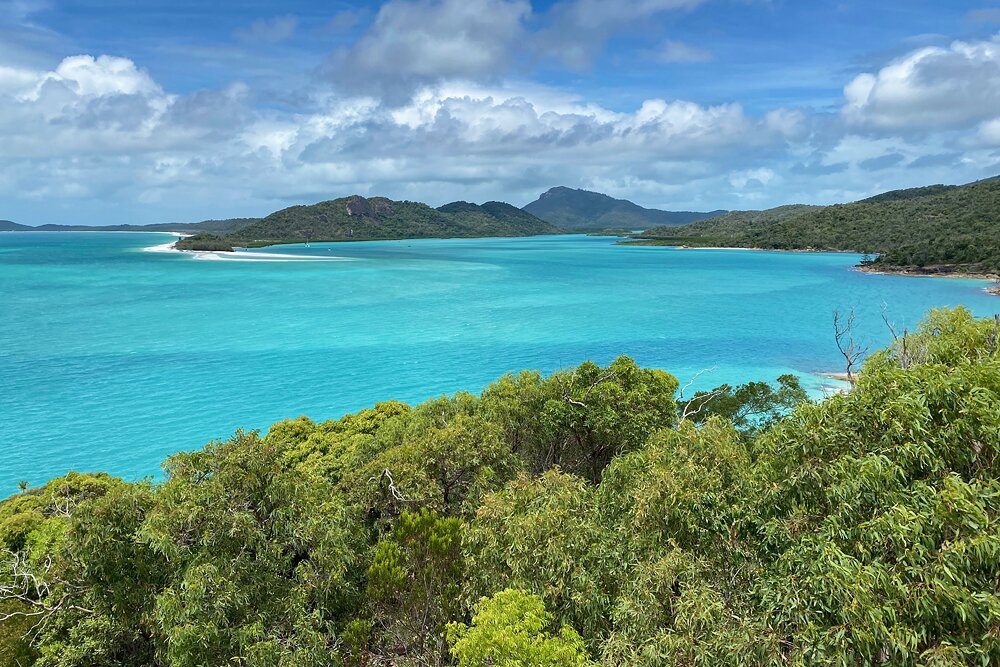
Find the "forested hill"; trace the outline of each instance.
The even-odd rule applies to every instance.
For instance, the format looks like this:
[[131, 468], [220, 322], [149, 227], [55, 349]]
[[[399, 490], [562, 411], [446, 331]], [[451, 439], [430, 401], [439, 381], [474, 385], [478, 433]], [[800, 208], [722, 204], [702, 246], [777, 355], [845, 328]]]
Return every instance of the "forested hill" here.
[[998, 665], [1000, 608], [1000, 351], [996, 322], [960, 310], [933, 312], [918, 330], [868, 359], [853, 390], [811, 404], [791, 376], [674, 400], [680, 383], [665, 371], [644, 369], [623, 356], [604, 368], [590, 363], [546, 377], [532, 371], [506, 376], [476, 395], [462, 392], [415, 406], [389, 401], [324, 424], [300, 417], [168, 458], [163, 481], [131, 483], [102, 474], [70, 474], [0, 501], [0, 658], [0, 667], [381, 666], [499, 667], [830, 666]]
[[524, 210], [552, 224], [565, 229], [593, 231], [607, 229], [642, 229], [662, 225], [681, 225], [718, 215], [725, 211], [716, 211], [709, 213], [647, 209], [627, 200], [613, 198], [605, 194], [564, 187], [555, 187], [542, 194], [537, 200], [525, 206]]
[[818, 207], [786, 206], [764, 211], [736, 212], [681, 227], [662, 227], [647, 230], [642, 236], [655, 242], [713, 246], [738, 246], [779, 249], [845, 250], [879, 255], [872, 265], [890, 270], [909, 270], [928, 273], [949, 272], [1000, 273], [1000, 181], [992, 179], [961, 186], [934, 186], [892, 192], [849, 204]]
[[[465, 202], [455, 202], [436, 209], [422, 203], [407, 201], [395, 201], [382, 197], [367, 198], [355, 195], [310, 205], [293, 206], [273, 213], [218, 240], [237, 245], [261, 245], [286, 242], [467, 237], [518, 236], [559, 233], [559, 229], [509, 204], [494, 202], [478, 205]], [[181, 243], [177, 247], [193, 247], [203, 239], [193, 238]]]
[[161, 231], [172, 232], [212, 233], [219, 234], [229, 233], [257, 221], [257, 218], [234, 218], [232, 219], [208, 220], [192, 223], [157, 223], [141, 225], [132, 224], [112, 225], [84, 225], [46, 224], [35, 226], [24, 225], [7, 221], [0, 221], [0, 231], [58, 232], [63, 231], [106, 231], [157, 232]]

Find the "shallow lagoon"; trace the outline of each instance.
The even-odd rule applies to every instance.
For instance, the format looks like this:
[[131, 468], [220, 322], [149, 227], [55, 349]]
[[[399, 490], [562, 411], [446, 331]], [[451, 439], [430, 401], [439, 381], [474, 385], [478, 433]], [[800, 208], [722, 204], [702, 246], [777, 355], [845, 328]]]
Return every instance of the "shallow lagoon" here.
[[[852, 271], [858, 255], [613, 246], [614, 239], [580, 236], [368, 242], [270, 248], [216, 261], [142, 250], [170, 239], [157, 233], [1, 233], [0, 250], [0, 497], [15, 490], [18, 479], [37, 485], [68, 470], [105, 470], [131, 479], [158, 474], [161, 460], [174, 451], [196, 448], [239, 427], [264, 429], [275, 420], [305, 414], [322, 421], [390, 398], [413, 402], [462, 389], [477, 391], [504, 372], [526, 368], [550, 371], [589, 359], [605, 364], [621, 353], [672, 372], [684, 383], [702, 369], [715, 368], [699, 378], [698, 389], [798, 372], [816, 394], [829, 382], [817, 373], [843, 370], [832, 338], [832, 310], [857, 307], [859, 335], [877, 347], [890, 338], [879, 313], [883, 303], [897, 327], [913, 326], [928, 308], [964, 304], [981, 316], [1000, 310], [1000, 298], [986, 295], [981, 281], [870, 275]], [[351, 261], [320, 261], [296, 257], [343, 258]]]

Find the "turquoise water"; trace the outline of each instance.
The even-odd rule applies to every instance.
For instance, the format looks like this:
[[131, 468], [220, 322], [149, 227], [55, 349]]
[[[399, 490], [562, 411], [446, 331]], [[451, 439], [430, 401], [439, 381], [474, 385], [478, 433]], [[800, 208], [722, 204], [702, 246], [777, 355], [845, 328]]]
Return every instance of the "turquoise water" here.
[[[625, 353], [644, 365], [667, 368], [684, 382], [702, 368], [716, 368], [699, 379], [702, 388], [799, 372], [816, 392], [824, 381], [813, 374], [842, 369], [832, 338], [831, 311], [857, 306], [860, 334], [876, 346], [888, 342], [879, 311], [883, 302], [898, 326], [912, 326], [930, 307], [964, 304], [982, 316], [1000, 309], [1000, 299], [984, 294], [982, 282], [865, 275], [849, 270], [858, 258], [854, 255], [616, 247], [612, 239], [577, 236], [518, 239], [436, 240], [290, 246], [251, 252], [259, 261], [203, 261], [181, 254], [145, 252], [141, 249], [171, 240], [160, 234], [1, 233], [0, 252], [0, 496], [13, 491], [19, 479], [39, 484], [68, 470], [104, 470], [132, 479], [157, 474], [163, 457], [231, 434], [236, 427], [265, 428], [275, 420], [305, 414], [322, 421], [388, 398], [413, 402], [460, 389], [476, 391], [506, 371], [529, 368], [551, 371], [590, 359], [603, 363]], [[273, 254], [346, 258], [352, 261], [284, 261]]]

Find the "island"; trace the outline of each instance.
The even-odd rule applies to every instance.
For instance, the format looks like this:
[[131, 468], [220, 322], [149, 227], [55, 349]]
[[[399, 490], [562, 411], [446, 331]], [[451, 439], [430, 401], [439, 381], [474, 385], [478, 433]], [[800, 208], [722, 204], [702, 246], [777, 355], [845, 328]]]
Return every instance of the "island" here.
[[738, 211], [683, 226], [653, 227], [621, 243], [628, 245], [661, 245], [695, 247], [733, 247], [778, 250], [821, 251], [847, 251], [867, 255], [858, 268], [865, 271], [918, 275], [964, 276], [993, 279], [1000, 277], [1000, 179], [995, 178], [958, 186], [939, 185], [894, 191], [848, 204], [825, 206], [789, 205], [762, 211]]
[[260, 247], [279, 244], [297, 243], [432, 238], [509, 237], [563, 233], [561, 229], [507, 203], [492, 201], [479, 205], [460, 200], [435, 208], [423, 203], [354, 195], [309, 205], [302, 205], [285, 208], [260, 219], [252, 220], [225, 234], [200, 233], [180, 240], [174, 246], [181, 250], [231, 251], [236, 247]]

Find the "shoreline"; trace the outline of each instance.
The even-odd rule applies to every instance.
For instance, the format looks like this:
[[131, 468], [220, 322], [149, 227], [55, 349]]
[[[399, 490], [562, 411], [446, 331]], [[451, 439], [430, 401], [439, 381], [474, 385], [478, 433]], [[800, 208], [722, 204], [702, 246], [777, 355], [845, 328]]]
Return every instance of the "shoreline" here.
[[[345, 262], [355, 261], [351, 258], [336, 256], [304, 255], [237, 251], [211, 251], [185, 250], [174, 248], [176, 241], [142, 248], [143, 252], [179, 254], [185, 255], [197, 260], [223, 261], [276, 262], [286, 262], [290, 261], [307, 262], [328, 261]], [[176, 232], [153, 232], [157, 233], [168, 234], [178, 238], [184, 238], [192, 236], [192, 234]]]
[[[993, 296], [1000, 296], [1000, 274], [994, 273], [975, 273], [971, 272], [925, 271], [901, 268], [897, 269], [867, 265], [855, 265], [851, 269], [864, 273], [875, 275], [890, 275], [906, 277], [941, 278], [963, 279], [995, 282], [982, 290]], [[791, 249], [731, 246], [687, 246], [682, 244], [668, 243], [658, 243], [653, 239], [644, 240], [636, 239], [629, 241], [619, 241], [614, 245], [625, 246], [654, 247], [667, 247], [679, 250], [740, 250], [760, 252], [821, 253], [854, 254], [859, 255], [864, 254], [855, 251], [808, 248]]]
[[986, 293], [995, 296], [1000, 296], [1000, 274], [990, 273], [950, 272], [934, 271], [934, 272], [909, 269], [898, 269], [858, 265], [853, 268], [859, 272], [875, 275], [887, 275], [907, 277], [928, 278], [962, 279], [994, 282], [994, 284], [983, 288]]
[[[192, 234], [177, 232], [154, 232], [152, 233], [167, 234], [173, 236], [176, 240], [166, 243], [142, 248], [143, 253], [144, 252], [171, 253], [184, 252], [173, 247], [176, 241], [180, 239], [192, 236]], [[132, 233], [130, 232], [120, 232], [123, 233]]]
[[864, 253], [847, 250], [843, 250], [812, 248], [768, 248], [752, 246], [731, 246], [687, 245], [670, 242], [661, 243], [654, 239], [639, 239], [624, 237], [629, 239], [613, 244], [620, 246], [651, 247], [666, 247], [681, 250], [730, 250], [764, 252], [792, 253], [841, 254], [852, 254], [863, 255]]

